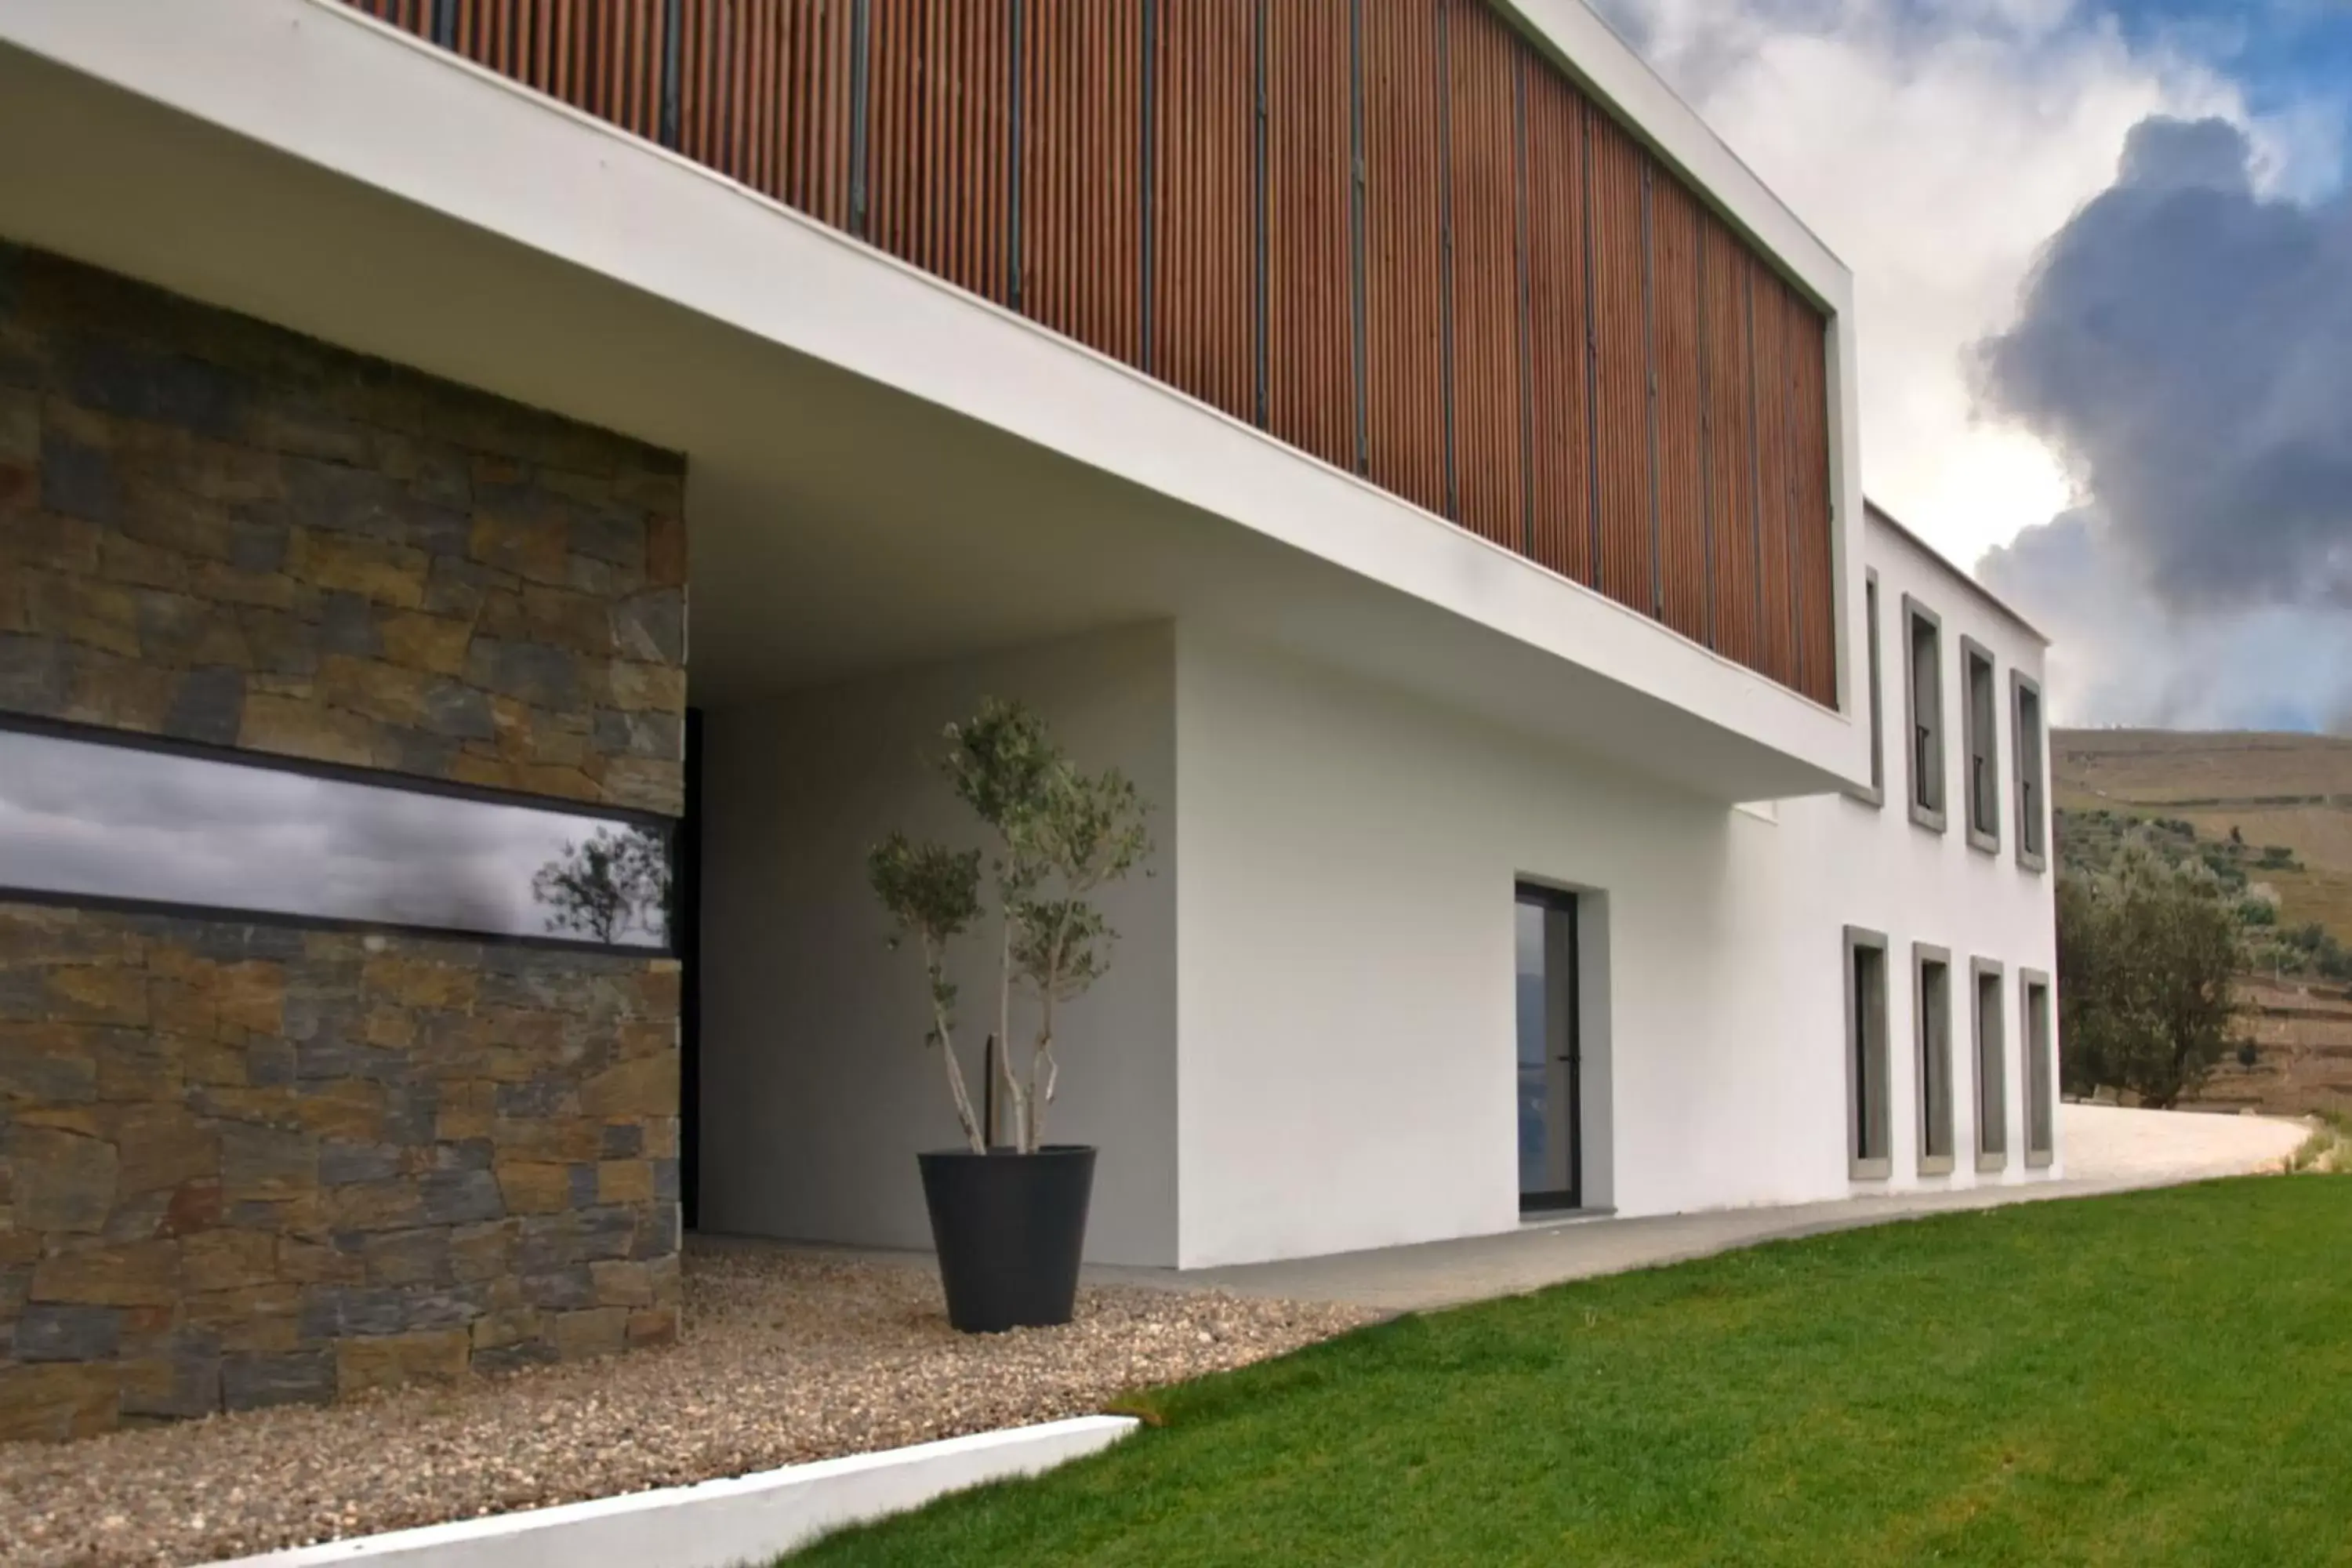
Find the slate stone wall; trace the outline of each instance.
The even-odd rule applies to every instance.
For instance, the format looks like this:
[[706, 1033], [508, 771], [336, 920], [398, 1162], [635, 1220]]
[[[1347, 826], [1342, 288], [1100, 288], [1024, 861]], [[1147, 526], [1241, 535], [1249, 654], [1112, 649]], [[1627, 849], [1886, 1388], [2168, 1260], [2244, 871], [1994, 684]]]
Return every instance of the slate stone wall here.
[[0, 243], [0, 710], [675, 815], [681, 807], [686, 621], [682, 458], [635, 442], [184, 300], [68, 260]]
[[441, 1380], [667, 1341], [676, 1334], [678, 1295], [677, 965], [672, 959], [0, 903], [0, 1438], [78, 1436], [130, 1422], [334, 1397], [417, 1380]]
[[[0, 1437], [54, 1436], [613, 1351], [672, 1336], [677, 1304], [677, 966], [651, 956], [0, 902]], [[0, 718], [9, 712], [675, 816], [682, 806], [686, 563], [682, 458], [52, 257], [0, 243]]]

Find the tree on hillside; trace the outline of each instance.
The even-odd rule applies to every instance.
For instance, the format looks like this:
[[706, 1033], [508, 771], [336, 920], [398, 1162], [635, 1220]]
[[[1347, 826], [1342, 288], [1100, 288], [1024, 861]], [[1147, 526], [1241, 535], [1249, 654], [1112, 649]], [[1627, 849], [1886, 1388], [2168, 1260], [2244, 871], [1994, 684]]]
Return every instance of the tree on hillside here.
[[2151, 1106], [2169, 1106], [2194, 1090], [2239, 1042], [2233, 978], [2244, 963], [2243, 937], [2237, 911], [2210, 869], [2194, 859], [2171, 861], [2137, 835], [2122, 845], [2109, 867], [2096, 873], [2071, 869], [2062, 876], [2057, 892], [2059, 984], [2065, 1088], [2079, 1094], [2105, 1086], [2130, 1089]]

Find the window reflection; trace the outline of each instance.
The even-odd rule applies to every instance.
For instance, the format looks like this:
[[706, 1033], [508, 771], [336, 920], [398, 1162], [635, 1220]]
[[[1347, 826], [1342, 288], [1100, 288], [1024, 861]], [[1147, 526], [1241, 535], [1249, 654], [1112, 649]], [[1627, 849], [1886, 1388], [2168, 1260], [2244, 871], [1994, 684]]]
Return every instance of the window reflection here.
[[670, 883], [667, 831], [585, 814], [452, 796], [92, 741], [0, 729], [0, 888], [54, 894], [155, 901], [512, 936], [549, 936], [635, 947], [664, 944]]

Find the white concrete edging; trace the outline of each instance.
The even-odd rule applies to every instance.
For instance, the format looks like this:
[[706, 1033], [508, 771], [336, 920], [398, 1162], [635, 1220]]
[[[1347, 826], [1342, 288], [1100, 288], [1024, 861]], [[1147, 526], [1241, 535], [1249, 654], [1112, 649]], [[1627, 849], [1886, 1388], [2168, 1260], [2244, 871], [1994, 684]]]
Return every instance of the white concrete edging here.
[[834, 1529], [911, 1510], [942, 1495], [994, 1481], [1038, 1473], [1111, 1446], [1138, 1426], [1136, 1418], [1096, 1415], [787, 1467], [758, 1474], [378, 1534], [245, 1557], [212, 1568], [301, 1568], [348, 1563], [383, 1568], [730, 1568], [740, 1564], [764, 1564]]

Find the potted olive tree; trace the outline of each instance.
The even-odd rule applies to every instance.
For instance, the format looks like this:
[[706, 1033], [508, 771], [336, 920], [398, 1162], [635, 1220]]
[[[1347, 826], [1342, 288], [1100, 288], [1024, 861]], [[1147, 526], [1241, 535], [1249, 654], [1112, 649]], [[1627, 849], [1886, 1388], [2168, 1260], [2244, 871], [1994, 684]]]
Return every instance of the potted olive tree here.
[[[1058, 1080], [1056, 1024], [1059, 1009], [1105, 973], [1115, 935], [1092, 900], [1102, 889], [1127, 877], [1151, 851], [1144, 823], [1150, 808], [1116, 768], [1091, 775], [1076, 769], [1030, 709], [989, 700], [971, 721], [947, 726], [941, 769], [957, 797], [971, 808], [994, 842], [987, 852], [891, 836], [869, 854], [869, 880], [894, 923], [893, 946], [912, 939], [923, 959], [930, 1017], [926, 1044], [938, 1049], [967, 1147], [918, 1154], [951, 1323], [966, 1332], [1068, 1322], [1073, 1310], [1096, 1152], [1092, 1146], [1047, 1144], [1044, 1129]], [[947, 972], [950, 942], [976, 929], [994, 937], [993, 1072], [1013, 1127], [1010, 1143], [993, 1145], [975, 1104], [955, 1040], [959, 991]], [[1034, 1026], [1021, 1061], [1013, 1047], [1016, 997]]]

